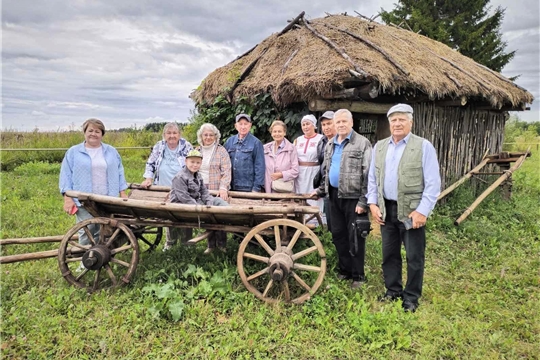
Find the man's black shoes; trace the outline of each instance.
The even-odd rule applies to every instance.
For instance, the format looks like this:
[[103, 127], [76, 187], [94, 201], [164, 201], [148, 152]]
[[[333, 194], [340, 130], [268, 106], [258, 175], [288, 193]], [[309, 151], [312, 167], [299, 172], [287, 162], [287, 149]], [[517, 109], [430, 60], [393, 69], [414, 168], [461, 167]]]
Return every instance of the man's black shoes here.
[[381, 302], [394, 302], [399, 300], [402, 299], [402, 295], [399, 293], [390, 293], [386, 292], [379, 300]]
[[417, 309], [419, 305], [417, 304], [419, 303], [414, 303], [408, 300], [404, 300], [402, 304], [403, 309], [405, 312], [409, 312], [414, 313]]

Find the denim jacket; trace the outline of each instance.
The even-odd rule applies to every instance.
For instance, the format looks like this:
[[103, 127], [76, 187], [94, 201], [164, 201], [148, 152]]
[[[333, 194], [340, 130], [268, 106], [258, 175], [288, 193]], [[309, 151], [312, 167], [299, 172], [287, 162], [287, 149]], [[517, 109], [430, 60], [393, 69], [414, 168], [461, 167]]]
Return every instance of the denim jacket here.
[[249, 133], [242, 141], [239, 141], [238, 135], [234, 135], [227, 140], [224, 145], [230, 156], [232, 167], [232, 173], [231, 190], [249, 192], [259, 192], [264, 185], [265, 175], [265, 165], [263, 145], [256, 137]]
[[[92, 193], [92, 163], [90, 155], [87, 152], [83, 142], [68, 149], [63, 159], [60, 172], [59, 187], [62, 194], [69, 190]], [[120, 156], [116, 149], [109, 145], [102, 143], [103, 155], [107, 164], [107, 175], [108, 195], [118, 197], [120, 192], [127, 189], [127, 184], [125, 179], [124, 170]], [[79, 200], [74, 199], [75, 203], [80, 206]]]
[[[152, 151], [146, 164], [145, 171], [143, 178], [150, 178], [154, 179], [154, 184], [157, 184], [159, 179], [159, 173], [158, 169], [163, 158], [167, 144], [165, 140], [162, 140], [157, 142]], [[179, 163], [182, 168], [185, 166], [185, 158], [189, 152], [194, 149], [188, 141], [183, 138], [179, 139], [179, 145], [177, 149], [176, 154]]]

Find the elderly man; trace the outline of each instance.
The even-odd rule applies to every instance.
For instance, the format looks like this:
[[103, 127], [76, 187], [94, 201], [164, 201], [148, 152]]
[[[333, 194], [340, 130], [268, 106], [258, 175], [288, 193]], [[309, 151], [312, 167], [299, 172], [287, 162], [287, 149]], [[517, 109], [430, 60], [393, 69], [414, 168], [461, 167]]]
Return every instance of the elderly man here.
[[[425, 255], [425, 226], [427, 217], [434, 208], [441, 186], [438, 163], [435, 149], [429, 141], [411, 133], [413, 108], [406, 104], [399, 104], [392, 107], [387, 114], [390, 124], [391, 137], [379, 141], [375, 146], [369, 174], [368, 201], [374, 221], [381, 225], [382, 245], [382, 267], [386, 291], [380, 301], [392, 301], [402, 298], [403, 309], [407, 312], [416, 312], [422, 291]], [[402, 269], [401, 246], [402, 242], [405, 247], [407, 263], [407, 281], [404, 289], [402, 282]]]
[[246, 114], [240, 114], [236, 116], [235, 128], [239, 133], [231, 137], [225, 142], [224, 147], [228, 152], [230, 157], [232, 168], [232, 173], [231, 190], [246, 192], [260, 192], [264, 185], [265, 175], [265, 163], [263, 146], [260, 140], [253, 136], [250, 132], [252, 121], [250, 116]]
[[[324, 136], [317, 145], [318, 163], [321, 164], [319, 174], [313, 179], [313, 188], [316, 189], [321, 185], [321, 181], [323, 176], [324, 168], [323, 164], [324, 162], [324, 151], [329, 140], [335, 136], [336, 132], [334, 123], [333, 119], [334, 115], [334, 111], [326, 111], [323, 115], [319, 117], [319, 122], [321, 126], [321, 130]], [[328, 230], [331, 231], [331, 220], [329, 212], [329, 201], [328, 196], [325, 196], [323, 202], [324, 200], [324, 213], [327, 226]]]
[[322, 184], [311, 194], [316, 197], [322, 197], [328, 194], [330, 215], [332, 222], [331, 230], [333, 241], [338, 254], [338, 278], [342, 280], [352, 279], [351, 288], [358, 289], [366, 280], [364, 268], [365, 254], [365, 236], [359, 236], [356, 227], [358, 217], [363, 217], [363, 223], [369, 224], [367, 217], [368, 204], [366, 199], [367, 187], [367, 178], [371, 153], [371, 146], [368, 140], [353, 130], [353, 118], [351, 112], [345, 109], [340, 109], [334, 115], [334, 122], [337, 134], [325, 147], [324, 164], [325, 169]]

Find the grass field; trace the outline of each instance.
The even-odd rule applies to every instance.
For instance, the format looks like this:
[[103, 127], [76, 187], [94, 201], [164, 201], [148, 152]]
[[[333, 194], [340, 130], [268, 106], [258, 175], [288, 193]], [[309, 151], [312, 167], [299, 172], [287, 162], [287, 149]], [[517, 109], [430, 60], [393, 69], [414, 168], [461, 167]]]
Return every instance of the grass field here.
[[[335, 277], [336, 254], [327, 232], [319, 235], [326, 249], [330, 265], [322, 288], [304, 305], [268, 305], [258, 300], [244, 288], [236, 271], [237, 243], [231, 242], [227, 254], [203, 255], [204, 244], [188, 247], [177, 246], [172, 252], [143, 253], [134, 280], [130, 286], [89, 295], [68, 285], [59, 272], [56, 259], [1, 265], [1, 353], [3, 359], [214, 359], [413, 359], [539, 359], [540, 340], [540, 157], [536, 152], [514, 176], [514, 197], [504, 202], [496, 191], [458, 228], [452, 223], [475, 198], [471, 187], [462, 187], [437, 209], [428, 223], [426, 272], [421, 306], [416, 314], [404, 314], [399, 304], [381, 304], [376, 300], [384, 291], [381, 269], [381, 248], [379, 235], [370, 235], [367, 245], [367, 285], [354, 292]], [[62, 200], [58, 192], [59, 163], [28, 162], [1, 173], [1, 238], [42, 236], [64, 234], [74, 223], [74, 219], [62, 213]], [[128, 182], [141, 182], [147, 152], [122, 153]], [[54, 249], [56, 244], [3, 246], [2, 255]]]

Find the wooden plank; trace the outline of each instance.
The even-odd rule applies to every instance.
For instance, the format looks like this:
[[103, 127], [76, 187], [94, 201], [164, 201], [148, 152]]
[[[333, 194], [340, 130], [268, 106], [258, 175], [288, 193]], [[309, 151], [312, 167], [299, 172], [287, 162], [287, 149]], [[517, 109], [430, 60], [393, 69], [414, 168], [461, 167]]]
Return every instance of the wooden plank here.
[[480, 203], [500, 185], [506, 180], [511, 177], [512, 173], [521, 167], [526, 158], [525, 154], [524, 156], [520, 157], [518, 161], [506, 172], [501, 176], [490, 186], [476, 199], [454, 223], [457, 226], [471, 214]]
[[309, 102], [309, 111], [320, 111], [335, 110], [343, 108], [351, 111], [352, 112], [364, 113], [373, 114], [386, 114], [388, 111], [394, 104], [383, 104], [375, 103], [364, 101], [333, 101], [321, 99], [314, 99]]
[[[56, 236], [39, 237], [27, 238], [16, 238], [4, 239], [0, 240], [0, 246], [8, 245], [13, 244], [31, 244], [42, 243], [57, 242], [61, 242], [64, 236], [65, 235], [58, 235]], [[78, 240], [78, 235], [74, 235], [70, 240]]]
[[[37, 260], [49, 258], [58, 257], [59, 249], [52, 250], [39, 252], [27, 253], [14, 255], [4, 256], [0, 257], [0, 264], [5, 264], [24, 261]], [[82, 254], [87, 250], [75, 248], [71, 248], [71, 254]]]
[[195, 244], [208, 238], [211, 234], [212, 233], [207, 231], [187, 241], [188, 244]]

